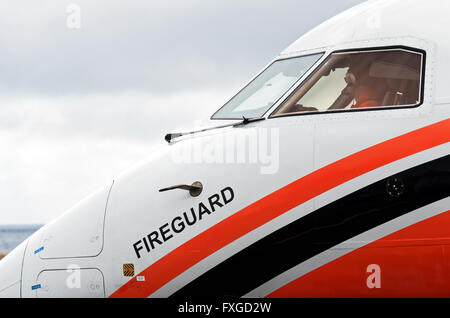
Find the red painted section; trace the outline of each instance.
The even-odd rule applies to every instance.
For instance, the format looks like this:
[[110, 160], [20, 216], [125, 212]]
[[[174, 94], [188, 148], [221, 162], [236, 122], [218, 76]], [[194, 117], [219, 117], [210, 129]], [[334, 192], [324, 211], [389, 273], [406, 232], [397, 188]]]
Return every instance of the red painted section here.
[[[450, 297], [450, 210], [431, 218], [410, 226], [343, 256], [291, 282], [267, 296], [271, 298], [312, 298], [326, 298], [385, 297]], [[373, 263], [379, 266], [379, 288], [369, 288], [367, 283], [368, 277], [371, 287], [375, 282], [373, 269], [367, 272], [367, 267]]]
[[309, 174], [274, 192], [236, 213], [203, 232], [172, 251], [151, 265], [137, 276], [148, 276], [145, 282], [136, 283], [136, 276], [116, 291], [110, 297], [126, 298], [147, 297], [176, 277], [200, 261], [239, 238], [261, 226], [286, 212], [327, 191], [354, 178], [392, 162], [450, 141], [450, 118], [431, 125], [383, 142], [344, 158]]

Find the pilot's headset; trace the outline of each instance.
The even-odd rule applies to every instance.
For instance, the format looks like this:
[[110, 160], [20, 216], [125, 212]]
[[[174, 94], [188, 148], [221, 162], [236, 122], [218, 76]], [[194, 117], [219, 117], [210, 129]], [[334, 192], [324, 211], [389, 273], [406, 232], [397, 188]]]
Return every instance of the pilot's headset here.
[[345, 81], [349, 87], [354, 88], [356, 86], [356, 82], [357, 80], [356, 75], [348, 71], [344, 78]]
[[348, 71], [345, 76], [344, 79], [347, 85], [342, 92], [344, 94], [349, 97], [353, 98], [354, 94], [354, 90], [356, 86], [357, 82], [357, 78], [355, 74], [349, 71]]

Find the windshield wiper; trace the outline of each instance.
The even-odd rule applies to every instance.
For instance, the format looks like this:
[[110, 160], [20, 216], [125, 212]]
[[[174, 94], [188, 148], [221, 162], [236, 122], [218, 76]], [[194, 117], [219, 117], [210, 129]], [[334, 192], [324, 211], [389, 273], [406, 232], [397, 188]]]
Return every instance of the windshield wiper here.
[[239, 122], [231, 124], [229, 124], [218, 126], [202, 129], [188, 132], [180, 133], [170, 133], [165, 135], [165, 139], [169, 144], [173, 139], [187, 135], [203, 132], [211, 130], [229, 127], [235, 127], [248, 124], [254, 122], [265, 120], [265, 118], [247, 118], [243, 117], [243, 120]]

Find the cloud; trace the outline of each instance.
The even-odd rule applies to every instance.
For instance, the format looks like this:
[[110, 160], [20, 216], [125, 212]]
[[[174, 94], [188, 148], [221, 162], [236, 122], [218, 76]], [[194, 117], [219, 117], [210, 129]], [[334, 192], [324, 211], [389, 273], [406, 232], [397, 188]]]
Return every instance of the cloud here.
[[[163, 145], [165, 133], [191, 129], [196, 119], [206, 119], [258, 71], [287, 46], [308, 30], [328, 18], [362, 0], [319, 1], [277, 0], [216, 1], [196, 0], [147, 1], [91, 0], [18, 0], [0, 2], [0, 168], [0, 223], [46, 223], [93, 191], [111, 181], [114, 175], [152, 154], [154, 149]], [[66, 27], [67, 7], [72, 2], [81, 7], [81, 29], [70, 29]]]
[[12, 211], [16, 213], [1, 213], [0, 223], [40, 223], [49, 221], [98, 188], [112, 181], [113, 177], [134, 164], [152, 155], [156, 149], [165, 145], [164, 137], [165, 133], [187, 129], [195, 126], [195, 121], [208, 117], [218, 108], [225, 98], [219, 93], [210, 93], [190, 92], [167, 97], [153, 96], [149, 94], [123, 93], [91, 95], [87, 97], [57, 98], [29, 98], [6, 100], [0, 111], [0, 120], [3, 124], [0, 129], [0, 165], [2, 169], [0, 176], [0, 211]]
[[41, 96], [31, 97], [26, 96], [22, 97], [3, 98], [0, 110], [0, 132], [15, 132], [35, 138], [63, 140], [76, 137], [88, 139], [107, 138], [111, 139], [117, 138], [147, 141], [157, 139], [162, 139], [163, 134], [178, 128], [191, 127], [194, 121], [208, 118], [232, 95], [231, 91], [196, 91], [162, 96], [139, 92], [125, 92], [94, 94], [83, 96], [46, 97]]
[[[344, 9], [360, 2], [362, 0], [321, 1], [296, 1], [292, 0], [202, 1], [195, 0], [149, 1], [88, 0], [68, 1], [45, 0], [38, 2], [19, 0], [0, 4], [0, 47], [2, 54], [0, 61], [0, 92], [5, 93], [64, 95], [70, 93], [85, 94], [123, 90], [135, 90], [161, 94], [202, 89], [215, 89], [219, 86], [226, 87], [245, 80], [260, 69], [287, 46], [310, 28]], [[70, 29], [66, 27], [67, 5], [73, 2], [81, 7], [81, 29]]]

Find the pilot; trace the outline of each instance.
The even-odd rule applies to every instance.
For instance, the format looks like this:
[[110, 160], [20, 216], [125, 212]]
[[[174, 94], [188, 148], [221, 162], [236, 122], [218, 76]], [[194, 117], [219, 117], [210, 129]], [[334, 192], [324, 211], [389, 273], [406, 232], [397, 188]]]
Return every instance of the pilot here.
[[357, 80], [355, 76], [351, 73], [346, 75], [351, 78], [345, 80], [353, 83], [352, 87], [353, 91], [353, 94], [355, 102], [351, 107], [353, 109], [360, 108], [364, 108], [377, 107], [382, 105], [379, 95], [376, 89], [378, 87], [377, 83], [376, 83], [367, 76], [359, 80]]

